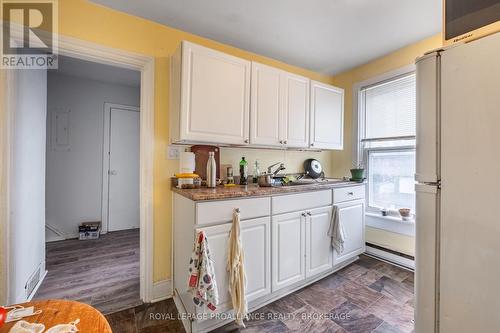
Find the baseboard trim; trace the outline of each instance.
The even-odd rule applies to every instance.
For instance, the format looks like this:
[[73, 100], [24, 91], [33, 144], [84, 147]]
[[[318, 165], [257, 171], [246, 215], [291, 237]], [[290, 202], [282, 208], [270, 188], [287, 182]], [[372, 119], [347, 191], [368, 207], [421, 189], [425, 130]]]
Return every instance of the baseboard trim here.
[[170, 279], [167, 279], [159, 281], [153, 283], [152, 290], [151, 301], [152, 303], [164, 300], [172, 297], [173, 288], [172, 287], [172, 280]]
[[365, 253], [372, 256], [392, 264], [395, 264], [404, 268], [414, 271], [415, 267], [415, 263], [414, 260], [397, 255], [390, 252], [379, 249], [366, 245], [366, 251]]

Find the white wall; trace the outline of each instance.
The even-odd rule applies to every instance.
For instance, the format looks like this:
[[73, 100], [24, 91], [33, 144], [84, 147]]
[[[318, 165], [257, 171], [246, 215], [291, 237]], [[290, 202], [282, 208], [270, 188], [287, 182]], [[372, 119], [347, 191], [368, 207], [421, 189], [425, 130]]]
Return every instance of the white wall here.
[[44, 232], [45, 218], [45, 142], [46, 131], [45, 126], [46, 118], [47, 74], [45, 70], [18, 70], [16, 74], [16, 93], [14, 119], [11, 191], [10, 251], [9, 302], [14, 303], [26, 301], [25, 284], [32, 275], [38, 268], [43, 273], [45, 269], [45, 236]]
[[47, 136], [46, 209], [46, 223], [58, 231], [59, 235], [47, 229], [47, 241], [76, 237], [78, 224], [85, 221], [101, 221], [101, 215], [103, 131], [104, 102], [135, 106], [139, 106], [140, 96], [140, 88], [107, 83], [49, 72], [48, 79], [48, 110], [47, 124], [48, 134], [51, 129], [51, 118], [56, 110], [69, 110], [69, 150], [55, 150], [51, 143], [50, 135]]

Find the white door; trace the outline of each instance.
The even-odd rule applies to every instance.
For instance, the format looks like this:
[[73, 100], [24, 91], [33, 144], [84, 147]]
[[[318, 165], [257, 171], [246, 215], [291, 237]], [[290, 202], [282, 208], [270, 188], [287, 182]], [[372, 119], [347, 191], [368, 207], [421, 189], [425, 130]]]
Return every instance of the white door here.
[[310, 79], [287, 72], [282, 72], [282, 92], [281, 96], [282, 112], [282, 136], [283, 144], [288, 147], [301, 148], [305, 148], [309, 147], [309, 143], [310, 93]]
[[302, 212], [295, 212], [286, 214], [278, 215], [272, 217], [272, 288], [273, 292], [305, 279], [305, 267], [304, 263], [305, 249], [305, 228], [304, 223], [306, 214]]
[[312, 148], [325, 149], [330, 149], [343, 150], [344, 97], [344, 90], [342, 89], [315, 81], [311, 81], [311, 117], [310, 140], [310, 145]]
[[191, 43], [183, 41], [182, 58], [182, 73], [181, 128], [180, 133], [182, 140], [199, 142], [237, 144], [249, 144], [250, 79], [251, 65], [249, 61]]
[[110, 112], [109, 143], [109, 166], [108, 179], [109, 183], [108, 192], [108, 231], [114, 231], [135, 228], [139, 228], [139, 147], [140, 139], [139, 135], [140, 121], [140, 112], [128, 109], [111, 108]]
[[251, 99], [250, 130], [250, 143], [254, 145], [273, 146], [281, 146], [283, 141], [280, 128], [281, 120], [281, 104], [280, 100], [281, 88], [281, 71], [275, 68], [263, 65], [252, 61]]
[[[247, 284], [246, 293], [248, 302], [271, 293], [270, 269], [271, 265], [270, 248], [270, 217], [242, 221], [240, 222], [241, 238], [245, 255], [244, 265], [247, 278]], [[227, 223], [202, 229], [206, 233], [214, 265], [219, 297], [219, 303], [217, 307], [217, 312], [223, 312], [229, 310], [232, 306], [228, 286], [227, 259], [228, 241], [232, 223]]]
[[331, 243], [331, 239], [328, 235], [331, 220], [332, 206], [315, 209], [307, 212], [306, 227], [306, 277], [310, 277], [331, 270], [333, 267], [333, 253]]
[[334, 265], [337, 265], [342, 262], [352, 258], [364, 252], [365, 250], [365, 225], [364, 221], [365, 207], [365, 199], [361, 200], [356, 200], [338, 204], [337, 205], [339, 212], [339, 219], [344, 231], [344, 249], [343, 253], [339, 255], [335, 250], [333, 251], [334, 259]]

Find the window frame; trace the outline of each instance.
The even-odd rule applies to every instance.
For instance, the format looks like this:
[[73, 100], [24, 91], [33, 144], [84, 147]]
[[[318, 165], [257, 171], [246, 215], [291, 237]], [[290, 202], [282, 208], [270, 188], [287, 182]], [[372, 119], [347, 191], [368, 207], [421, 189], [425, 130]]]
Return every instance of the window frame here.
[[[404, 76], [411, 75], [416, 73], [416, 66], [412, 64], [382, 74], [354, 84], [353, 89], [353, 122], [356, 126], [353, 126], [353, 149], [352, 153], [354, 165], [364, 164], [365, 171], [368, 178], [369, 170], [368, 155], [370, 151], [415, 151], [415, 145], [405, 145], [389, 147], [362, 148], [362, 143], [366, 134], [365, 115], [364, 105], [365, 105], [363, 90], [369, 87], [377, 85], [404, 77]], [[368, 188], [366, 196], [366, 203], [365, 207], [367, 213], [371, 213], [380, 214], [381, 210], [378, 208], [370, 206], [370, 192]], [[415, 139], [415, 136], [406, 136], [404, 137], [394, 137], [394, 139], [398, 138], [403, 139]], [[380, 138], [380, 142], [389, 138]], [[371, 138], [370, 141], [377, 141]]]

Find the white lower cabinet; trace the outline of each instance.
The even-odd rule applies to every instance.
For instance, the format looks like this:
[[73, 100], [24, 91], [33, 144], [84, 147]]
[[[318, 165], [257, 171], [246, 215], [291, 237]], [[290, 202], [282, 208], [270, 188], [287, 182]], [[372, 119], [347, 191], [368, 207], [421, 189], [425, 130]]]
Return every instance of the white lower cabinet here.
[[[245, 255], [245, 260], [244, 262], [247, 280], [246, 294], [248, 302], [271, 293], [270, 250], [270, 217], [265, 217], [251, 220], [241, 221], [240, 227], [241, 233], [241, 237]], [[222, 225], [200, 228], [206, 233], [213, 259], [219, 296], [219, 303], [217, 307], [217, 312], [223, 312], [232, 308], [231, 299], [228, 287], [229, 283], [227, 269], [227, 255], [229, 235], [231, 229], [232, 223], [227, 223]]]
[[305, 267], [304, 263], [305, 257], [305, 227], [304, 223], [306, 216], [305, 212], [295, 212], [272, 216], [272, 290], [273, 292], [291, 285], [305, 279]]
[[344, 232], [344, 249], [343, 253], [339, 255], [335, 250], [334, 253], [334, 265], [337, 265], [362, 253], [365, 251], [365, 226], [364, 222], [365, 208], [365, 202], [364, 198], [359, 200], [355, 200], [338, 203], [336, 205], [338, 209], [340, 224], [341, 222]]
[[307, 216], [305, 223], [306, 229], [305, 236], [306, 234], [306, 277], [308, 278], [330, 270], [333, 268], [333, 252], [331, 244], [331, 239], [328, 235], [328, 232], [330, 225], [332, 210], [332, 206], [315, 209], [306, 212]]

